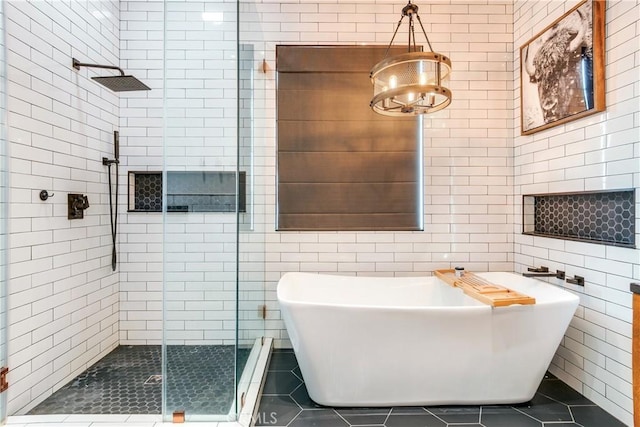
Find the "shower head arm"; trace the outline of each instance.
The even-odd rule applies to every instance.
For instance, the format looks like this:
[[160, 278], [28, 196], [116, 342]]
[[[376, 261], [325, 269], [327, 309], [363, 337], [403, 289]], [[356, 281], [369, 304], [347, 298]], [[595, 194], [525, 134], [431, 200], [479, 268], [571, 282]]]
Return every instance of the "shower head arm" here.
[[109, 69], [118, 70], [121, 74], [121, 76], [125, 76], [124, 72], [120, 67], [108, 65], [82, 63], [77, 60], [78, 59], [72, 58], [72, 67], [78, 70], [82, 67], [100, 68], [105, 69]]

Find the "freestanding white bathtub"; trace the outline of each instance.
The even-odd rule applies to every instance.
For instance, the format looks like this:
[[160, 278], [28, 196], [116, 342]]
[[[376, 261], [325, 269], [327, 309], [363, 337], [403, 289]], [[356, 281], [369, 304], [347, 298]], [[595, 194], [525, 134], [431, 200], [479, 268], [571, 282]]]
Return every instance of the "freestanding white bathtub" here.
[[456, 404], [500, 404], [525, 402], [533, 397], [578, 305], [578, 297], [551, 284], [510, 273], [495, 272], [477, 274], [490, 281], [535, 297], [536, 304], [493, 308], [472, 298], [434, 277], [406, 278], [369, 278], [286, 272], [278, 283], [277, 294], [286, 327], [310, 396], [317, 403], [329, 406], [402, 406]]

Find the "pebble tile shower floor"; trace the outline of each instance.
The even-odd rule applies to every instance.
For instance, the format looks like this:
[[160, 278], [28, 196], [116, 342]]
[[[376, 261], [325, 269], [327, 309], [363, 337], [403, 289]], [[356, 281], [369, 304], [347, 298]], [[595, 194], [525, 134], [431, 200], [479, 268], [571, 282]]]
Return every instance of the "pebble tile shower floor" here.
[[309, 398], [294, 353], [289, 350], [275, 350], [272, 355], [257, 417], [256, 426], [287, 427], [353, 427], [357, 426], [378, 427], [626, 427], [622, 423], [557, 378], [549, 374], [545, 377], [533, 399], [529, 402], [517, 405], [413, 407], [373, 408], [331, 408], [318, 405]]
[[[119, 346], [103, 358], [30, 411], [28, 415], [61, 414], [160, 414], [162, 406], [161, 393], [161, 346], [141, 346]], [[169, 411], [184, 409], [187, 414], [227, 414], [234, 398], [235, 360], [235, 346], [214, 346], [194, 345], [190, 346], [167, 346], [167, 407]], [[237, 353], [240, 373], [248, 358], [249, 350], [241, 348]]]

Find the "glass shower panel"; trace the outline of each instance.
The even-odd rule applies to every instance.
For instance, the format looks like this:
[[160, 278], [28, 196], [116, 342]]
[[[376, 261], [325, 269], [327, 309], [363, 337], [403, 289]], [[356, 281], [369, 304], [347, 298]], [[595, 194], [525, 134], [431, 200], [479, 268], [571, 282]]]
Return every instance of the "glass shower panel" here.
[[167, 419], [183, 417], [187, 420], [234, 420], [242, 408], [263, 341], [265, 320], [264, 291], [264, 184], [257, 178], [261, 163], [256, 157], [255, 102], [256, 57], [253, 45], [238, 43], [238, 3], [219, 0], [165, 0], [165, 58], [163, 204], [164, 247], [163, 328], [163, 413]]
[[8, 189], [7, 185], [8, 165], [6, 149], [7, 145], [6, 136], [6, 90], [5, 33], [4, 2], [0, 2], [0, 424], [3, 424], [6, 418], [6, 406], [7, 400], [6, 391], [2, 391], [2, 377], [4, 368], [7, 364], [7, 302], [6, 298], [7, 292], [7, 239]]
[[237, 114], [237, 3], [218, 0], [165, 0], [165, 60], [163, 208], [164, 275], [163, 298], [164, 313], [163, 346], [163, 413], [166, 419], [183, 416], [188, 421], [236, 419], [236, 360], [238, 351], [237, 340], [238, 210], [244, 210], [243, 175], [238, 173]]
[[[262, 159], [258, 147], [260, 130], [256, 127], [260, 124], [256, 117], [260, 97], [263, 92], [260, 87], [258, 53], [252, 43], [242, 43], [242, 30], [239, 35], [238, 56], [238, 169], [246, 178], [245, 192], [246, 196], [246, 210], [238, 212], [239, 247], [238, 256], [238, 352], [237, 375], [238, 386], [236, 411], [240, 412], [258, 357], [264, 343], [263, 338], [265, 334], [265, 318], [268, 314], [264, 295], [265, 272], [265, 228], [264, 208], [265, 192], [264, 177], [257, 173], [262, 169]], [[241, 10], [240, 19], [244, 16]], [[240, 9], [245, 5], [239, 4]]]
[[257, 7], [260, 3], [253, 0], [239, 0], [239, 22], [238, 27], [239, 61], [239, 167], [247, 171], [249, 207], [245, 216], [239, 219], [240, 236], [239, 271], [240, 276], [239, 311], [238, 327], [240, 343], [256, 342], [256, 347], [264, 343], [263, 337], [267, 337], [267, 324], [273, 317], [274, 307], [266, 302], [266, 264], [268, 255], [265, 250], [267, 232], [273, 231], [274, 221], [272, 209], [274, 202], [273, 185], [274, 181], [273, 160], [275, 149], [272, 137], [275, 131], [274, 115], [275, 111], [275, 94], [272, 77], [272, 68], [269, 64], [272, 59], [267, 52], [276, 53], [273, 44], [269, 45], [265, 42], [262, 26], [258, 21]]

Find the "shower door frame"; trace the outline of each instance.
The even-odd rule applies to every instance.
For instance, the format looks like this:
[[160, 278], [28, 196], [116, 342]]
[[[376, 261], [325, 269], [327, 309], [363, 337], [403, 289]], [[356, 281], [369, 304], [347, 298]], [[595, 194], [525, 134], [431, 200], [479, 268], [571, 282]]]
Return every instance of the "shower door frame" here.
[[8, 175], [8, 144], [6, 136], [6, 108], [7, 104], [6, 83], [6, 31], [4, 5], [3, 0], [0, 4], [0, 364], [2, 380], [0, 384], [0, 425], [4, 425], [7, 418], [7, 391], [8, 383], [6, 382], [8, 355], [7, 347], [8, 343], [7, 335], [8, 321], [7, 287], [8, 281]]

